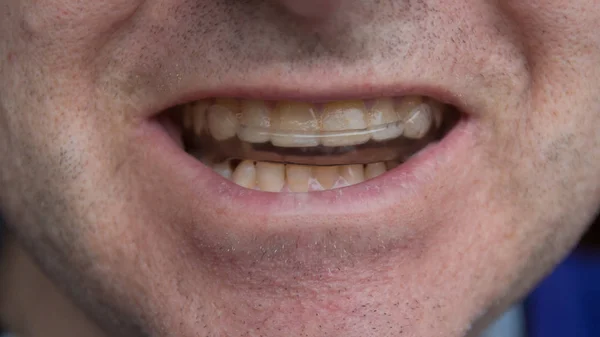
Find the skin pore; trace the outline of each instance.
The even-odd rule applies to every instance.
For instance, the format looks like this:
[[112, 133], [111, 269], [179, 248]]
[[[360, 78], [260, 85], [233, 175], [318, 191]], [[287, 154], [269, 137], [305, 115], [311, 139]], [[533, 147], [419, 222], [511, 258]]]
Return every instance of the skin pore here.
[[[94, 336], [98, 326], [109, 336], [282, 336], [415, 336], [474, 336], [483, 326], [529, 290], [573, 247], [593, 218], [600, 203], [600, 94], [600, 38], [595, 28], [600, 17], [600, 4], [595, 0], [469, 1], [441, 0], [314, 2], [321, 12], [286, 1], [130, 0], [79, 1], [0, 0], [0, 209], [16, 250], [31, 257], [34, 264], [20, 262], [25, 281], [41, 272], [60, 294], [46, 301], [72, 301], [74, 315], [88, 315]], [[207, 97], [224, 97], [308, 101], [379, 98], [409, 94], [429, 96], [459, 107], [468, 117], [440, 142], [384, 176], [344, 189], [305, 194], [253, 192], [225, 181], [187, 153], [171, 137], [157, 115], [169, 107]], [[2, 323], [19, 330], [19, 320], [37, 318], [27, 309], [20, 318], [3, 313]], [[20, 299], [2, 295], [2, 312]]]

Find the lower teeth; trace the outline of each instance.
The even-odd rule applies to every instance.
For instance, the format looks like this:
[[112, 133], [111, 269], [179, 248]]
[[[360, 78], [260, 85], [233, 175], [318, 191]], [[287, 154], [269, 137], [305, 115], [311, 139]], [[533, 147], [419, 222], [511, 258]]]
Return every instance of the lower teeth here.
[[376, 177], [398, 166], [398, 162], [392, 161], [363, 164], [325, 166], [316, 166], [278, 163], [259, 161], [241, 160], [229, 160], [217, 163], [204, 162], [206, 165], [222, 176], [245, 188], [269, 192], [308, 192], [328, 190], [354, 185]]

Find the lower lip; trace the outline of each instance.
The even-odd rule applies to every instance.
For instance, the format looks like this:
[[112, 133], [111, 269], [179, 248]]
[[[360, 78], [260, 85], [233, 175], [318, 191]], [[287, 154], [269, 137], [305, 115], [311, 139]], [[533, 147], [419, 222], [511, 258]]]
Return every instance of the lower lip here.
[[152, 161], [165, 161], [177, 165], [178, 172], [184, 180], [189, 182], [184, 188], [188, 188], [202, 201], [210, 201], [215, 207], [226, 206], [232, 213], [269, 215], [278, 217], [288, 215], [317, 216], [362, 214], [390, 204], [399, 205], [423, 195], [426, 188], [437, 176], [445, 176], [447, 165], [456, 155], [467, 152], [471, 148], [475, 127], [472, 119], [464, 118], [440, 141], [429, 145], [406, 162], [378, 177], [356, 185], [338, 189], [307, 193], [272, 193], [246, 189], [222, 177], [180, 148], [168, 134], [162, 124], [155, 119], [147, 120], [140, 130], [143, 136], [144, 144], [152, 149], [151, 153], [160, 153], [160, 158], [153, 158]]

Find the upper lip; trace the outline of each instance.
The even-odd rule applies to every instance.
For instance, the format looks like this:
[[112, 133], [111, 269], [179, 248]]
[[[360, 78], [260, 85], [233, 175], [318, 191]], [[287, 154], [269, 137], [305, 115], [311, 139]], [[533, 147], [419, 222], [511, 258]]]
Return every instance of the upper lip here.
[[394, 97], [410, 95], [417, 95], [426, 96], [455, 107], [463, 113], [470, 114], [472, 110], [461, 94], [440, 86], [424, 85], [404, 85], [400, 84], [383, 86], [369, 85], [360, 85], [348, 84], [337, 86], [325, 83], [304, 87], [294, 87], [293, 84], [288, 84], [263, 86], [255, 85], [235, 85], [235, 84], [207, 89], [190, 88], [180, 92], [170, 100], [163, 103], [158, 110], [151, 112], [151, 114], [156, 114], [175, 106], [207, 98], [218, 97], [227, 97], [245, 99], [276, 100], [287, 100], [309, 102], [321, 102], [354, 99], [370, 99], [384, 97]]

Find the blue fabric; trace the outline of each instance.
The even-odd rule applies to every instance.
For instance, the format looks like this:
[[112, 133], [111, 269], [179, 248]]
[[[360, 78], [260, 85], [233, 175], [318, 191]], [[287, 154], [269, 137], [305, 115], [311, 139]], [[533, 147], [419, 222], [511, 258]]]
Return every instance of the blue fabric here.
[[544, 280], [539, 285], [530, 295], [525, 302], [525, 306], [527, 321], [528, 337], [600, 337], [600, 252], [594, 253], [580, 250], [573, 253], [556, 268], [553, 273]]

